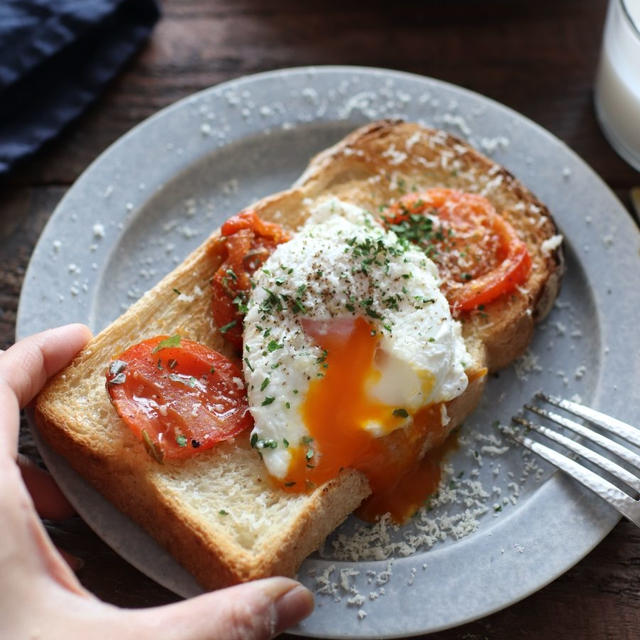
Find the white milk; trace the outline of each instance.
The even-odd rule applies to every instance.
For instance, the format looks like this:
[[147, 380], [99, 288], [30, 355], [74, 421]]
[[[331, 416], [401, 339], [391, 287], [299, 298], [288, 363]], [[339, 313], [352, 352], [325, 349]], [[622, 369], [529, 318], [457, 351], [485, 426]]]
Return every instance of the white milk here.
[[610, 143], [619, 154], [636, 169], [640, 170], [640, 0], [610, 0], [604, 33], [603, 46], [596, 79], [595, 94], [596, 112], [602, 128]]

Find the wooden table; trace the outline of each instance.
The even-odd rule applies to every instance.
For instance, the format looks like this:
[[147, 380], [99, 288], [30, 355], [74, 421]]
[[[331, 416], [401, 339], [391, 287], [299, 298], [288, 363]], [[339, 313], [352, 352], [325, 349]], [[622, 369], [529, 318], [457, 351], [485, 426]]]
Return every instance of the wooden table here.
[[[606, 8], [605, 0], [573, 0], [530, 2], [394, 2], [266, 0], [165, 0], [162, 17], [148, 44], [90, 109], [58, 139], [0, 183], [0, 347], [5, 348], [12, 342], [20, 285], [35, 241], [58, 201], [83, 170], [105, 147], [146, 117], [186, 95], [222, 81], [263, 70], [310, 64], [354, 64], [399, 69], [439, 78], [482, 93], [517, 110], [548, 129], [582, 156], [629, 207], [629, 187], [640, 183], [640, 176], [614, 153], [599, 130], [592, 105], [592, 86]], [[640, 531], [623, 521], [589, 556], [555, 582], [520, 603], [480, 621], [429, 636], [437, 640], [464, 640], [528, 638], [615, 639], [640, 637]], [[172, 602], [176, 597], [137, 572], [106, 547], [77, 517], [63, 523], [47, 523], [55, 542], [86, 561], [78, 576], [86, 586], [104, 600], [124, 606], [137, 607]], [[36, 454], [25, 433], [21, 445], [26, 453]]]

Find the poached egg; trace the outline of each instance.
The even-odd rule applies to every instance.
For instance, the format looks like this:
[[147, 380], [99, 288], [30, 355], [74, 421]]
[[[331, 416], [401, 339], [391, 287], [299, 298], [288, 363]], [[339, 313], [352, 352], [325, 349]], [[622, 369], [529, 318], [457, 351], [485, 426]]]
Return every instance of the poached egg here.
[[393, 232], [385, 230], [371, 215], [357, 206], [332, 198], [315, 207], [304, 226], [286, 243], [280, 244], [255, 276], [244, 325], [243, 367], [251, 413], [255, 421], [250, 443], [260, 452], [271, 478], [290, 491], [305, 491], [338, 475], [342, 469], [357, 468], [366, 472], [374, 493], [401, 473], [409, 458], [419, 458], [430, 440], [445, 431], [448, 420], [445, 404], [462, 393], [468, 384], [465, 368], [470, 361], [458, 322], [452, 319], [447, 299], [441, 294], [436, 266], [420, 250], [399, 240]]

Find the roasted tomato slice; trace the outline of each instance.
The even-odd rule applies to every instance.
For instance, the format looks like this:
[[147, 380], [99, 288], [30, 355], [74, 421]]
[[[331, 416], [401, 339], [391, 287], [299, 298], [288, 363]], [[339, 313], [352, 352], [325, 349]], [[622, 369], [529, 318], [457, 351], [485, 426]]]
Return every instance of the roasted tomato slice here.
[[234, 436], [253, 425], [253, 420], [249, 411], [241, 372], [238, 366], [224, 356], [200, 344], [175, 335], [154, 337], [132, 346], [110, 363], [106, 376], [106, 386], [116, 411], [157, 460], [187, 458]]
[[511, 292], [526, 280], [531, 268], [531, 258], [525, 243], [519, 239], [513, 227], [498, 213], [487, 199], [481, 196], [443, 188], [437, 188], [418, 193], [409, 194], [390, 206], [385, 216], [386, 225], [400, 236], [420, 246], [437, 265], [442, 281], [441, 287], [451, 306], [454, 315], [473, 310]]
[[267, 259], [278, 244], [288, 241], [290, 236], [280, 225], [261, 220], [253, 210], [247, 210], [226, 221], [221, 228], [221, 243], [218, 248], [223, 254], [223, 262], [212, 279], [213, 297], [212, 305], [213, 317], [216, 325], [227, 340], [240, 350], [242, 346], [242, 324], [251, 285], [250, 277]]

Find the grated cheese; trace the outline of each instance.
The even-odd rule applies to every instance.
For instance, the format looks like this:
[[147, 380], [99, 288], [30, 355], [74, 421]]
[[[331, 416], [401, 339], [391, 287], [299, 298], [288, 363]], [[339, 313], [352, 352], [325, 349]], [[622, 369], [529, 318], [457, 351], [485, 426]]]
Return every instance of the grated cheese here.
[[563, 236], [558, 234], [551, 237], [544, 241], [541, 245], [541, 250], [543, 254], [548, 254], [557, 249], [561, 244], [563, 240]]
[[394, 144], [393, 144], [383, 152], [381, 154], [382, 157], [389, 158], [390, 164], [396, 165], [400, 164], [406, 160], [408, 156], [407, 153], [397, 150]]

